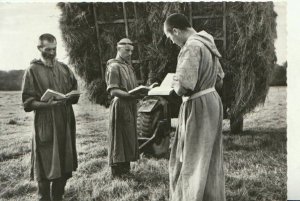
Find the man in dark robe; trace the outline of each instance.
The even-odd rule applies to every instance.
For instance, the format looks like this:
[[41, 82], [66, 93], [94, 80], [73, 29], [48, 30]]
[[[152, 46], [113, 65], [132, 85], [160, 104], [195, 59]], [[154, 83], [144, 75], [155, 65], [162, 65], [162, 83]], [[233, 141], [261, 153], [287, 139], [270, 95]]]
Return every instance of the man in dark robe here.
[[176, 72], [174, 78], [174, 90], [179, 96], [183, 96], [183, 102], [180, 109], [179, 117], [174, 140], [172, 147], [169, 166], [170, 186], [170, 200], [175, 201], [225, 201], [225, 185], [223, 163], [222, 129], [223, 109], [221, 100], [214, 87], [219, 73], [221, 79], [224, 75], [219, 62], [220, 54], [215, 45], [213, 37], [204, 31], [197, 32], [193, 29], [184, 15], [180, 14], [172, 14], [166, 20], [164, 24], [164, 31], [167, 37], [169, 38], [181, 48], [178, 58]]
[[[77, 82], [71, 70], [64, 64], [56, 60], [56, 40], [54, 36], [50, 34], [44, 34], [39, 37], [38, 49], [41, 53], [41, 58], [32, 61], [24, 76], [22, 88], [22, 100], [25, 112], [29, 112], [34, 111], [34, 125], [32, 143], [32, 158], [31, 179], [35, 176], [38, 183], [38, 200], [53, 200], [57, 201], [62, 200], [67, 179], [72, 176], [72, 171], [75, 171], [77, 167], [77, 156], [75, 144], [75, 119], [72, 104], [77, 104], [79, 96], [71, 97], [61, 101], [54, 100], [53, 98], [46, 102], [40, 101], [42, 96], [47, 89], [51, 89], [58, 92], [65, 94], [77, 89]], [[52, 186], [50, 193], [50, 184]]]
[[107, 62], [106, 76], [107, 90], [113, 98], [114, 97], [110, 105], [109, 128], [108, 132], [109, 140], [109, 146], [108, 153], [109, 165], [111, 168], [112, 177], [119, 177], [130, 172], [130, 161], [135, 161], [139, 159], [139, 153], [136, 127], [137, 111], [137, 103], [136, 101], [137, 97], [127, 92], [137, 87], [137, 82], [131, 62], [131, 58], [133, 47], [131, 40], [124, 38], [117, 43], [117, 55], [115, 59], [112, 59]]

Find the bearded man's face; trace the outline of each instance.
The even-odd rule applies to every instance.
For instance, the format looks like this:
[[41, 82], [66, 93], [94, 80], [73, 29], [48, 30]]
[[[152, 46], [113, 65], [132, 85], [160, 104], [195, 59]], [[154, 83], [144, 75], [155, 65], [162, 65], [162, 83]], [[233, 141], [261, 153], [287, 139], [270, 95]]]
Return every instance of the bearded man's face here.
[[51, 60], [55, 59], [56, 55], [56, 48], [57, 44], [56, 41], [50, 42], [46, 40], [45, 39], [42, 43], [42, 45], [39, 49], [42, 55], [45, 59], [51, 59]]

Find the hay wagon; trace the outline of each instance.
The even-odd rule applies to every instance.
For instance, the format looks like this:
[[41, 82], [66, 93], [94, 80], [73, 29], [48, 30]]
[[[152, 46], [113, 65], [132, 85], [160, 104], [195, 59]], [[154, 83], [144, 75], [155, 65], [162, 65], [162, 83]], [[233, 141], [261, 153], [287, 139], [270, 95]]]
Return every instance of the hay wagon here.
[[167, 15], [176, 12], [185, 14], [196, 31], [205, 30], [214, 36], [215, 42], [223, 57], [221, 61], [225, 75], [223, 88], [219, 92], [222, 98], [226, 118], [231, 119], [231, 132], [236, 133], [242, 131], [243, 121], [243, 115], [255, 108], [258, 104], [263, 103], [268, 92], [271, 70], [276, 60], [274, 42], [276, 35], [276, 15], [274, 11], [272, 2], [198, 2], [140, 3], [134, 2], [112, 3], [98, 3], [59, 3], [62, 13], [60, 24], [63, 38], [70, 56], [70, 62], [75, 68], [79, 75], [86, 81], [92, 100], [107, 106], [104, 77], [106, 61], [111, 58], [115, 57], [117, 41], [124, 37], [129, 37], [134, 41], [136, 49], [133, 56], [133, 64], [139, 83], [144, 84], [162, 80], [167, 72], [175, 72], [177, 57], [179, 49], [166, 38], [163, 33], [163, 23]]

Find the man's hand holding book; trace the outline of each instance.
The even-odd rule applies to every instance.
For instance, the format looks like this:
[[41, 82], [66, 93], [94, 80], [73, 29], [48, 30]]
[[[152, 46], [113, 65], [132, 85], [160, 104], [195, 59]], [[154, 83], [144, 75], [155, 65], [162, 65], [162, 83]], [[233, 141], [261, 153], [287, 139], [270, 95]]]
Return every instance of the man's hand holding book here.
[[72, 104], [77, 102], [80, 95], [80, 92], [76, 90], [74, 90], [66, 94], [63, 94], [53, 90], [49, 89], [48, 88], [41, 98], [42, 103], [43, 102], [48, 102], [46, 103], [50, 106], [54, 106], [66, 104]]
[[155, 87], [159, 85], [156, 81], [154, 84], [153, 82], [153, 84], [149, 86], [145, 86], [141, 85], [129, 91], [129, 95], [130, 94], [136, 98], [136, 99], [140, 99], [147, 95], [149, 91], [150, 90]]

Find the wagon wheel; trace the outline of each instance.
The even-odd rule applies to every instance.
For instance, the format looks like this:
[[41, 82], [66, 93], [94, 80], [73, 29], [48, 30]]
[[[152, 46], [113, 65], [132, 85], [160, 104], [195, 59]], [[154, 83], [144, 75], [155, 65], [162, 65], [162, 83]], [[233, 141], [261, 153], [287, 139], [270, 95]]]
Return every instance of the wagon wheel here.
[[243, 116], [241, 115], [237, 117], [231, 117], [230, 120], [230, 125], [231, 133], [233, 134], [237, 134], [242, 132], [243, 130]]

